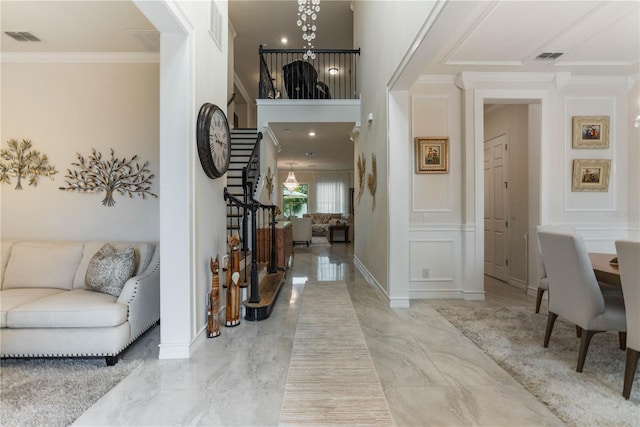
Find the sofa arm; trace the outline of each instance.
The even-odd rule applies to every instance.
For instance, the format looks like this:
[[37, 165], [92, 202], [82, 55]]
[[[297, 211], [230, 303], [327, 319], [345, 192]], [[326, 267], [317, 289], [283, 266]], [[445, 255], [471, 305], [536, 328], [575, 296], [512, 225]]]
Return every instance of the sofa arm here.
[[160, 271], [159, 246], [156, 246], [154, 253], [149, 265], [143, 273], [129, 279], [125, 284], [117, 302], [129, 306], [128, 313], [131, 330], [131, 339], [132, 341], [143, 333], [160, 319]]

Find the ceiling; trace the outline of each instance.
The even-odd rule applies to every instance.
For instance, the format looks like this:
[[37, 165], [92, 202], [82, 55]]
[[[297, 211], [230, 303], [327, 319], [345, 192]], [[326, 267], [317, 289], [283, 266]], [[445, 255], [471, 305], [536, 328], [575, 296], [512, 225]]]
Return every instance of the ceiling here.
[[[620, 75], [638, 79], [640, 68], [640, 1], [448, 1], [414, 57], [419, 73], [455, 75], [463, 71], [494, 72], [568, 72], [572, 74], [593, 76]], [[2, 52], [158, 52], [157, 35], [153, 27], [132, 2], [119, 0], [97, 1], [5, 1], [0, 2], [2, 34], [0, 48]], [[237, 76], [249, 97], [257, 93], [258, 56], [257, 51], [260, 44], [273, 48], [300, 48], [304, 44], [297, 24], [297, 2], [293, 0], [282, 1], [260, 0], [230, 0], [229, 17], [236, 35], [234, 61]], [[282, 148], [279, 158], [279, 167], [288, 169], [284, 162], [297, 161], [296, 170], [314, 167], [319, 170], [353, 168], [353, 151], [349, 136], [352, 125], [330, 123], [307, 125], [282, 123], [270, 125]], [[322, 0], [317, 22], [315, 48], [353, 48], [353, 7], [366, 0]], [[3, 31], [29, 31], [42, 39], [41, 43], [17, 42], [5, 35]], [[561, 52], [561, 56], [551, 61], [535, 60], [543, 52]], [[318, 135], [310, 139], [307, 134], [312, 128]], [[300, 156], [307, 152], [317, 153], [314, 157]], [[286, 46], [280, 40], [284, 35], [289, 39]]]

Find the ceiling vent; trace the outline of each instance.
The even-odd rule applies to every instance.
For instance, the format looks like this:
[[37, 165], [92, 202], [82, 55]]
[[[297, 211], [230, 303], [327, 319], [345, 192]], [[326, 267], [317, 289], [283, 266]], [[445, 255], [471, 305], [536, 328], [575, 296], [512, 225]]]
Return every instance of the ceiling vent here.
[[147, 51], [152, 52], [159, 52], [160, 48], [160, 33], [155, 30], [126, 30], [126, 32], [143, 46]]
[[31, 32], [25, 31], [5, 31], [4, 33], [15, 40], [21, 42], [40, 42], [41, 40], [33, 34]]
[[546, 52], [539, 55], [534, 59], [538, 60], [547, 61], [552, 61], [563, 55], [563, 53], [557, 52]]

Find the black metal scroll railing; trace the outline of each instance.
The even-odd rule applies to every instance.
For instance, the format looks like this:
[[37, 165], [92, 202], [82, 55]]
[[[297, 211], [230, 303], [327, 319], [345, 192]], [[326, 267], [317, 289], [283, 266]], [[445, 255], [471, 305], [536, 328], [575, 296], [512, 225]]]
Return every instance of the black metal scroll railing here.
[[[230, 194], [226, 187], [224, 190], [224, 198], [230, 206], [244, 212], [244, 217], [250, 216], [251, 220], [251, 244], [249, 249], [252, 253], [251, 260], [250, 285], [250, 292], [249, 303], [260, 303], [259, 289], [258, 261], [262, 259], [268, 259], [268, 272], [273, 273], [277, 271], [276, 264], [275, 236], [276, 214], [276, 206], [272, 205], [265, 205], [255, 200], [251, 197], [247, 203]], [[264, 256], [269, 253], [268, 258]]]
[[259, 48], [260, 66], [259, 99], [359, 99], [359, 94], [356, 77], [357, 73], [357, 64], [361, 49], [314, 49], [315, 59], [303, 59], [306, 49], [266, 49], [261, 46]]
[[[242, 172], [243, 202], [246, 207], [252, 198], [256, 187], [257, 186], [260, 173], [260, 147], [263, 134], [259, 131], [256, 137], [256, 141], [251, 154], [247, 162], [246, 166], [243, 167]], [[247, 245], [243, 242], [248, 242], [248, 215], [242, 215], [242, 236], [243, 246]]]

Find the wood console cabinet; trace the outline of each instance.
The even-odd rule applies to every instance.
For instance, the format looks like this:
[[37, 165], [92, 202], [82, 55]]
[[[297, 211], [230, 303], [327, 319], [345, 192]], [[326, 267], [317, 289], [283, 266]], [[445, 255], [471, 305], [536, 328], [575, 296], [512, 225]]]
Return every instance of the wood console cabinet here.
[[[292, 224], [288, 221], [284, 221], [276, 223], [276, 267], [280, 269], [285, 269], [289, 266], [293, 248], [292, 233]], [[267, 228], [260, 228], [258, 231], [258, 262], [268, 262], [270, 254], [271, 230]]]

